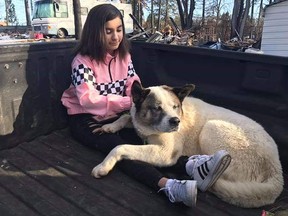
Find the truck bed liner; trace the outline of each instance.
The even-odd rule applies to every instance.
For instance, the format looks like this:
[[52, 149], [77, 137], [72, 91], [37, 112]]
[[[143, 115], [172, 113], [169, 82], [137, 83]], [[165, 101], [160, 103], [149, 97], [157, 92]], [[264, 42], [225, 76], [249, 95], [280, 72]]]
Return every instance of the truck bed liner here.
[[166, 197], [156, 192], [127, 176], [118, 169], [114, 169], [109, 175], [101, 179], [95, 179], [90, 174], [93, 167], [104, 159], [104, 155], [91, 149], [84, 147], [71, 138], [70, 134], [68, 129], [62, 129], [40, 137], [32, 141], [23, 143], [13, 148], [0, 151], [0, 211], [2, 216], [19, 215], [27, 216], [42, 215], [65, 215], [74, 216], [103, 215], [107, 216], [114, 215], [179, 215], [213, 215], [224, 216], [229, 215], [238, 216], [261, 216], [262, 209], [273, 212], [288, 208], [287, 174], [285, 177], [285, 188], [282, 194], [273, 205], [267, 206], [257, 209], [249, 209], [239, 208], [228, 204], [222, 201], [209, 192], [198, 192], [197, 208], [189, 208], [181, 204], [171, 204]]

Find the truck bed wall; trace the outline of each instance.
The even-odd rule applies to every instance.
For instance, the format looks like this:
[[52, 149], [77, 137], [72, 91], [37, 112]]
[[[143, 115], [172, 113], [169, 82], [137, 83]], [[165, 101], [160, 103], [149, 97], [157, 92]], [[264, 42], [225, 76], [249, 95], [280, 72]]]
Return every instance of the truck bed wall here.
[[[143, 86], [147, 86], [164, 84], [174, 86], [179, 86], [189, 83], [196, 84], [196, 89], [192, 95], [211, 103], [231, 109], [246, 115], [261, 123], [277, 142], [283, 167], [287, 171], [288, 157], [288, 98], [287, 94], [288, 88], [288, 58], [280, 57], [197, 48], [139, 42], [132, 42], [132, 54], [135, 70], [141, 78]], [[63, 91], [70, 85], [70, 65], [72, 58], [72, 50], [76, 43], [75, 41], [66, 42], [44, 43], [0, 46], [0, 149], [10, 148], [20, 143], [33, 139], [38, 136], [67, 126], [67, 117], [65, 108], [61, 104], [60, 99]]]
[[51, 43], [30, 43], [0, 45], [0, 139], [0, 149], [12, 147], [22, 142], [30, 140], [40, 135], [48, 133], [56, 129], [65, 127], [67, 121], [65, 109], [61, 106], [60, 98], [63, 91], [70, 83], [70, 64], [72, 59], [71, 52], [76, 42], [59, 43], [61, 42]]
[[192, 92], [192, 96], [198, 97], [210, 103], [228, 108], [250, 117], [260, 123], [275, 140], [278, 146], [282, 165], [286, 171], [288, 168], [288, 74], [288, 58], [265, 55], [253, 54], [239, 52], [187, 47], [135, 42], [133, 45], [133, 61], [136, 71], [141, 78], [144, 86], [156, 85], [163, 84], [175, 86], [180, 86], [188, 83], [192, 83], [196, 85], [196, 90]]

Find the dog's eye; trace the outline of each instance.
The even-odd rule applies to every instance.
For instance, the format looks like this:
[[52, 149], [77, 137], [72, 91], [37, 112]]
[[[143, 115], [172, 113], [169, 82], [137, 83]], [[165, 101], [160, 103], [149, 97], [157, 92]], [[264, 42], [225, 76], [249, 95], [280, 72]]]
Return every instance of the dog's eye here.
[[162, 110], [163, 109], [159, 106], [155, 107], [150, 107], [151, 111], [156, 112], [158, 112]]
[[179, 107], [179, 105], [175, 105], [174, 104], [173, 109], [178, 109]]

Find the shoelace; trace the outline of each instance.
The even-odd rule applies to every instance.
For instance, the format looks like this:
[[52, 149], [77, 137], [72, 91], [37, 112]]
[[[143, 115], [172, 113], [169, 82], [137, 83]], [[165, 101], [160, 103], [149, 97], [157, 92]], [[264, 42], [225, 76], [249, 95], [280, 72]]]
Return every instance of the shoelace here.
[[189, 156], [189, 160], [193, 160], [194, 161], [192, 173], [195, 173], [195, 169], [200, 166], [205, 162], [211, 160], [211, 158], [214, 156], [208, 155], [194, 155], [190, 157]]
[[[177, 193], [173, 195], [172, 191], [171, 193], [172, 187], [168, 186], [168, 187], [161, 188], [158, 192], [162, 191], [163, 189], [164, 191], [167, 195], [170, 201], [173, 203], [180, 200], [179, 198], [178, 200], [177, 194], [179, 193]], [[181, 189], [180, 184], [183, 184], [181, 181], [177, 181], [176, 179], [176, 183], [174, 181], [173, 187], [176, 192], [177, 191], [179, 191], [179, 189], [180, 187]], [[177, 190], [176, 191], [175, 189], [175, 187], [177, 187], [178, 186], [178, 187]], [[176, 186], [174, 185], [178, 185], [177, 186]], [[179, 184], [177, 184], [178, 182]]]
[[173, 203], [177, 200], [176, 199], [172, 192], [171, 191], [171, 187], [163, 187], [165, 188], [161, 188], [158, 192], [162, 191], [163, 189], [168, 196], [169, 200]]

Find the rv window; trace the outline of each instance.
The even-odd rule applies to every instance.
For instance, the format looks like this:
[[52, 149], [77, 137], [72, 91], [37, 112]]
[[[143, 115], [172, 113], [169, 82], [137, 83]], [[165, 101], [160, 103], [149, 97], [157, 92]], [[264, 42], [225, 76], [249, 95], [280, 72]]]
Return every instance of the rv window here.
[[68, 9], [67, 4], [65, 1], [64, 3], [60, 2], [59, 7], [59, 11], [61, 19], [62, 18], [67, 18], [68, 16]]
[[68, 13], [66, 12], [61, 12], [61, 18], [67, 18], [68, 17]]
[[53, 7], [53, 5], [48, 2], [44, 1], [42, 2], [36, 2], [35, 5], [35, 12], [33, 16], [33, 19], [38, 18], [42, 19], [43, 18], [47, 18], [54, 17], [54, 12], [55, 14]]
[[87, 15], [88, 13], [88, 8], [86, 7], [81, 7], [81, 15]]

